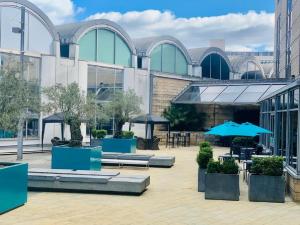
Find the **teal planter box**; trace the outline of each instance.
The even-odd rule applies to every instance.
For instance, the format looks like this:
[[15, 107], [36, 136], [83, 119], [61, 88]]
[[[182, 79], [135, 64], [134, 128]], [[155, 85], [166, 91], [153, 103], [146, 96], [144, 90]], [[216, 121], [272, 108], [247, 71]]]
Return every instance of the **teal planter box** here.
[[102, 154], [101, 147], [79, 147], [57, 146], [53, 146], [52, 149], [52, 157], [51, 168], [54, 169], [60, 169], [83, 170], [101, 170], [101, 159], [100, 161]]
[[0, 163], [0, 214], [2, 214], [25, 204], [27, 201], [28, 173], [28, 164], [24, 163], [19, 164], [17, 163]]
[[105, 152], [109, 152], [128, 153], [136, 153], [136, 146], [137, 142], [135, 138], [131, 139], [125, 139], [109, 138], [105, 138], [103, 139], [102, 140], [102, 151]]

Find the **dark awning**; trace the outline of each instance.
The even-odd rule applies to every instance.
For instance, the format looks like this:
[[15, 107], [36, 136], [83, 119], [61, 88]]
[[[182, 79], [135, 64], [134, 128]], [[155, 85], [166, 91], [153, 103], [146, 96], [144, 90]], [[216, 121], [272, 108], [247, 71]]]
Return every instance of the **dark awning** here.
[[61, 124], [61, 129], [62, 141], [64, 138], [64, 114], [62, 113], [56, 113], [47, 117], [42, 120], [42, 150], [43, 148], [44, 140], [44, 136], [46, 124], [51, 123], [56, 123]]
[[130, 121], [132, 123], [149, 124], [169, 124], [170, 122], [166, 118], [154, 115], [148, 114], [144, 115], [142, 115], [135, 118]]

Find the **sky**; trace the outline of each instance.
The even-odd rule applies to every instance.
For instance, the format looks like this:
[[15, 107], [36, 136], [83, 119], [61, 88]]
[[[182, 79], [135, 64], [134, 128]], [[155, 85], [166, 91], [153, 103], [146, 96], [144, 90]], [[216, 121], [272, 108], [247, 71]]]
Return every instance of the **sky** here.
[[59, 24], [96, 19], [109, 19], [121, 25], [129, 34], [133, 39], [152, 36], [169, 35], [176, 37], [185, 44], [188, 48], [205, 47], [209, 45], [209, 40], [214, 39], [224, 39], [226, 43], [226, 50], [233, 51], [272, 51], [274, 39], [274, 0], [30, 0], [43, 10], [50, 18], [54, 24]]

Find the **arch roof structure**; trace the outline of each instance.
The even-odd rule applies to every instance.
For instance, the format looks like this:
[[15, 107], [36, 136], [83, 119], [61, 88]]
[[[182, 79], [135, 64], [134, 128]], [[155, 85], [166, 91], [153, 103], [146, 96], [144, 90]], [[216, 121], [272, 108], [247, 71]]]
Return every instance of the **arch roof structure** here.
[[217, 54], [221, 56], [226, 62], [231, 72], [232, 70], [231, 62], [225, 52], [221, 49], [216, 47], [206, 47], [204, 48], [197, 48], [189, 49], [188, 51], [194, 65], [198, 65], [200, 66], [204, 59], [211, 54]]
[[0, 5], [4, 4], [8, 6], [12, 4], [10, 3], [15, 3], [13, 4], [23, 6], [27, 9], [28, 9], [37, 16], [38, 16], [42, 23], [45, 25], [52, 36], [54, 40], [59, 42], [59, 36], [55, 27], [47, 15], [40, 9], [37, 6], [30, 2], [26, 0], [0, 0]]
[[254, 56], [236, 56], [234, 57], [230, 57], [230, 59], [233, 71], [231, 72], [238, 73], [243, 73], [242, 68], [247, 62], [251, 62], [255, 64], [259, 69], [261, 72], [263, 77], [265, 77], [265, 72], [263, 67], [259, 60]]
[[79, 41], [82, 36], [88, 32], [94, 29], [100, 28], [104, 28], [112, 31], [116, 33], [122, 37], [134, 55], [136, 54], [136, 50], [134, 45], [133, 42], [128, 34], [122, 27], [115, 23], [111, 21], [104, 19], [98, 19], [96, 20], [91, 20], [87, 21], [61, 25], [57, 26], [56, 27], [60, 36], [60, 40], [62, 44], [78, 44]]
[[162, 44], [170, 44], [174, 45], [181, 50], [185, 57], [188, 63], [188, 64], [192, 64], [192, 61], [190, 56], [186, 48], [179, 40], [174, 37], [166, 35], [167, 36], [160, 36], [143, 38], [135, 39], [133, 40], [136, 48], [137, 50], [138, 55], [150, 57], [152, 50], [156, 47]]

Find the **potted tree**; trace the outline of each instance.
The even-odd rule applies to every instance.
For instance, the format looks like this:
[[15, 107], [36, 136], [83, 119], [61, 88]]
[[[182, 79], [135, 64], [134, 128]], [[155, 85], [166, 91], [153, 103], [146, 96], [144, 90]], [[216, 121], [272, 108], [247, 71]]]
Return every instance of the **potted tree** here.
[[113, 138], [104, 138], [102, 141], [102, 151], [105, 152], [136, 153], [136, 138], [134, 138], [134, 133], [130, 131], [126, 132], [122, 131], [122, 129], [125, 123], [128, 122], [135, 116], [141, 112], [140, 108], [141, 102], [142, 104], [141, 98], [136, 95], [133, 90], [129, 90], [125, 92], [116, 92], [113, 97], [111, 102], [107, 103], [104, 107], [108, 115], [113, 115], [115, 130]]
[[250, 172], [251, 172], [249, 180], [249, 188], [248, 193], [249, 201], [262, 202], [274, 202], [281, 203], [285, 202], [285, 181], [283, 175], [283, 158], [278, 156], [272, 156], [274, 157], [262, 158], [253, 158], [253, 163]]
[[208, 162], [213, 159], [213, 153], [212, 148], [208, 142], [204, 142], [200, 144], [200, 149], [197, 156], [198, 170], [198, 192], [204, 192], [205, 190], [205, 179]]
[[239, 169], [237, 163], [232, 159], [227, 159], [222, 164], [218, 161], [209, 161], [207, 168], [206, 180], [205, 195], [205, 199], [225, 200], [229, 200], [238, 201], [240, 193], [239, 188]]
[[71, 138], [67, 145], [59, 146], [52, 146], [52, 169], [57, 169], [89, 170], [91, 169], [96, 170], [101, 170], [101, 147], [92, 147], [82, 146], [82, 142], [83, 138], [80, 127], [83, 121], [90, 121], [92, 120], [86, 112], [91, 112], [96, 106], [92, 103], [96, 101], [88, 101], [84, 93], [80, 91], [78, 84], [74, 83], [66, 86], [58, 85], [44, 89], [43, 92], [47, 100], [47, 102], [43, 104], [43, 110], [48, 113], [62, 113], [64, 116], [64, 122], [70, 126], [70, 130]]

